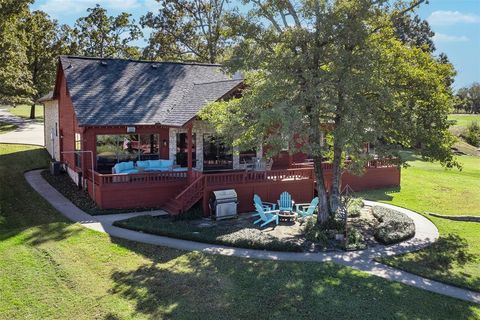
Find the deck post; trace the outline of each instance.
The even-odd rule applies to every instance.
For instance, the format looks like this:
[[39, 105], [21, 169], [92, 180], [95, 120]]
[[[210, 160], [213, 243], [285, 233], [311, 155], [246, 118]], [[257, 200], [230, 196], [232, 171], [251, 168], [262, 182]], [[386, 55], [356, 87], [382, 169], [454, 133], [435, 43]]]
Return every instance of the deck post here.
[[188, 175], [188, 183], [191, 183], [192, 181], [192, 164], [193, 160], [192, 153], [192, 125], [189, 125], [187, 129], [187, 155]]

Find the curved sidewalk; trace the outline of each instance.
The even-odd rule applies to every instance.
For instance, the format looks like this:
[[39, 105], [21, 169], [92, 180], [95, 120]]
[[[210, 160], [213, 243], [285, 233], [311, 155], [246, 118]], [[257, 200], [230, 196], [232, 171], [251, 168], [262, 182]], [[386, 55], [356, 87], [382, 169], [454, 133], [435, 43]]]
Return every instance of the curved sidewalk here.
[[33, 120], [27, 120], [14, 115], [4, 108], [0, 108], [0, 121], [14, 124], [18, 126], [18, 128], [8, 133], [0, 134], [0, 143], [27, 144], [44, 146], [44, 128], [43, 123], [37, 122]]
[[110, 215], [98, 216], [91, 216], [74, 205], [42, 178], [40, 169], [25, 173], [25, 177], [29, 184], [56, 209], [71, 220], [79, 223], [88, 228], [98, 231], [107, 233], [112, 236], [149, 244], [164, 246], [176, 249], [192, 251], [198, 251], [206, 253], [257, 259], [296, 261], [324, 262], [329, 261], [353, 268], [387, 279], [441, 294], [476, 303], [480, 303], [480, 293], [463, 289], [428, 279], [378, 263], [372, 260], [376, 257], [394, 255], [412, 251], [428, 246], [438, 238], [439, 234], [434, 224], [424, 217], [409, 210], [375, 202], [365, 201], [369, 205], [374, 204], [394, 208], [406, 214], [414, 220], [416, 227], [416, 233], [415, 237], [407, 241], [391, 246], [380, 246], [361, 251], [347, 252], [302, 253], [294, 252], [278, 252], [236, 248], [190, 241], [142, 233], [113, 226], [114, 221], [134, 216], [149, 214], [154, 215], [167, 214], [162, 211], [152, 211]]

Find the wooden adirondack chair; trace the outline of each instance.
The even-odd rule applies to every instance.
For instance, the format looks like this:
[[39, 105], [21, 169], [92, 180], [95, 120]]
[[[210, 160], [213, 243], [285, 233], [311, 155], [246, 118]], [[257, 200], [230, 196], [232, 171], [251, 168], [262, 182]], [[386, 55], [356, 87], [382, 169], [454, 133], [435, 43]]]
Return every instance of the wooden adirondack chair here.
[[253, 198], [254, 204], [258, 204], [264, 207], [265, 210], [274, 210], [276, 209], [276, 205], [275, 203], [267, 202], [262, 201], [260, 197], [256, 194], [255, 193]]
[[271, 210], [265, 211], [263, 207], [264, 206], [258, 205], [260, 204], [255, 204], [255, 207], [259, 216], [258, 220], [254, 221], [254, 224], [260, 223], [263, 223], [259, 226], [262, 227], [274, 221], [276, 222], [277, 226], [279, 222], [279, 215], [278, 217], [279, 210]]
[[286, 192], [281, 193], [280, 198], [278, 201], [279, 210], [282, 211], [293, 211], [293, 207], [294, 201], [293, 202], [291, 196], [288, 192], [284, 191]]
[[318, 197], [316, 197], [312, 199], [311, 203], [296, 204], [296, 208], [295, 212], [297, 213], [298, 217], [303, 219], [309, 216], [312, 216], [314, 212], [318, 205], [319, 201]]

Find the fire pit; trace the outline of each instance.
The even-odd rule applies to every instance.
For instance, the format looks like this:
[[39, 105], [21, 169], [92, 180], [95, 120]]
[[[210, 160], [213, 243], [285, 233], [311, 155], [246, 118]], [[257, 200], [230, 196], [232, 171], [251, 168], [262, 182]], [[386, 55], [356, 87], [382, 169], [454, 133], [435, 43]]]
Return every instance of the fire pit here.
[[291, 222], [295, 220], [297, 215], [296, 214], [295, 212], [291, 211], [281, 211], [278, 213], [279, 219], [280, 221], [287, 222]]

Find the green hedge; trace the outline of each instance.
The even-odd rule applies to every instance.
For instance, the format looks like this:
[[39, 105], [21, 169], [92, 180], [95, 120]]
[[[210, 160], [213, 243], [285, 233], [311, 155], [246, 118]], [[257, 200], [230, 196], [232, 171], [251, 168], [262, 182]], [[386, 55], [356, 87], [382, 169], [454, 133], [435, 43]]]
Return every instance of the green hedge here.
[[397, 211], [387, 208], [379, 206], [375, 206], [372, 208], [372, 212], [379, 222], [380, 222], [376, 228], [374, 236], [375, 236], [376, 240], [384, 244], [394, 244], [410, 238], [415, 235], [415, 225], [412, 219], [405, 215]]

